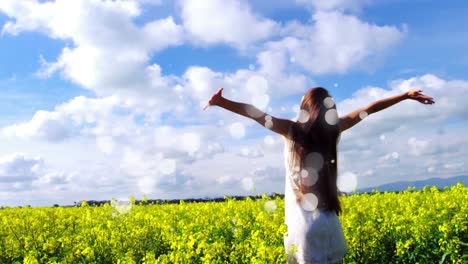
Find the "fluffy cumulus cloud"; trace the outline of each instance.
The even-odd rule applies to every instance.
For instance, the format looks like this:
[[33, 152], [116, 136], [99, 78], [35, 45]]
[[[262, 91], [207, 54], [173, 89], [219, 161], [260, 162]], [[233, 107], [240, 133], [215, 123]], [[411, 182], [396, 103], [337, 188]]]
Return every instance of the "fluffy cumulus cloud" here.
[[394, 26], [379, 26], [365, 22], [353, 15], [348, 15], [338, 11], [318, 11], [313, 14], [311, 24], [306, 24], [295, 22], [290, 22], [283, 29], [283, 33], [285, 37], [278, 41], [268, 42], [265, 46], [265, 50], [266, 54], [276, 54], [276, 56], [286, 56], [290, 62], [297, 65], [314, 74], [337, 73], [344, 73], [349, 71], [353, 68], [367, 69], [369, 63], [376, 63], [388, 50], [392, 48], [401, 41], [405, 34], [406, 28], [400, 29]]
[[56, 106], [54, 111], [47, 111], [41, 110], [35, 113], [30, 121], [11, 125], [1, 129], [2, 133], [7, 136], [14, 137], [37, 138], [55, 142], [64, 140], [70, 137], [82, 135], [86, 132], [86, 128], [90, 125], [95, 124], [101, 120], [105, 120], [111, 116], [113, 110], [118, 106], [119, 101], [116, 97], [96, 98], [88, 98], [83, 96], [79, 96], [66, 103]]
[[59, 187], [64, 184], [69, 180], [70, 175], [50, 170], [46, 165], [44, 160], [40, 157], [33, 157], [20, 153], [14, 153], [8, 155], [0, 156], [0, 191], [5, 192], [27, 191], [36, 188], [44, 187], [45, 186], [54, 188]]
[[179, 45], [183, 40], [182, 26], [176, 24], [171, 16], [164, 18], [150, 21], [141, 26], [136, 25], [132, 20], [141, 13], [141, 7], [137, 1], [103, 1], [87, 0], [70, 2], [61, 0], [51, 2], [25, 1], [1, 1], [0, 10], [13, 19], [3, 26], [2, 33], [18, 34], [24, 31], [39, 31], [55, 39], [59, 39], [72, 43], [64, 48], [56, 61], [49, 61], [42, 59], [43, 68], [38, 71], [40, 76], [47, 77], [56, 72], [60, 72], [63, 77], [103, 96], [114, 95], [124, 98], [127, 104], [144, 109], [152, 109], [157, 116], [165, 107], [163, 102], [171, 92], [171, 78], [162, 76], [160, 67], [156, 64], [148, 64], [153, 53], [172, 45]]
[[296, 4], [297, 3], [304, 6], [311, 7], [315, 8], [316, 10], [329, 11], [337, 10], [341, 11], [358, 12], [365, 6], [371, 3], [373, 0], [296, 0]]
[[277, 23], [271, 20], [254, 13], [249, 6], [247, 1], [227, 0], [229, 1], [216, 0], [198, 1], [180, 0], [181, 14], [183, 20], [184, 26], [195, 43], [199, 43], [202, 45], [207, 45], [221, 43], [227, 44], [242, 49], [246, 48], [257, 41], [265, 39], [271, 36], [278, 27]]
[[[36, 74], [46, 79], [55, 74], [94, 93], [91, 97], [79, 96], [47, 110], [39, 110], [27, 121], [17, 122], [1, 128], [0, 138], [19, 142], [18, 146], [45, 143], [31, 153], [49, 152], [48, 156], [27, 154], [0, 156], [0, 194], [28, 190], [51, 200], [60, 194], [60, 200], [68, 203], [82, 199], [107, 199], [115, 195], [150, 195], [156, 198], [179, 198], [282, 192], [284, 171], [281, 139], [257, 124], [213, 107], [204, 112], [200, 110], [211, 94], [223, 86], [226, 98], [253, 104], [270, 113], [287, 118], [299, 110], [282, 99], [301, 94], [314, 83], [315, 74], [345, 73], [379, 58], [403, 39], [406, 30], [392, 25], [374, 25], [361, 20], [356, 14], [371, 1], [297, 1], [311, 7], [311, 21], [305, 23], [291, 21], [280, 24], [254, 11], [247, 1], [178, 1], [174, 15], [152, 20], [135, 22], [147, 5], [161, 5], [163, 1], [107, 1], [89, 0], [23, 1], [1, 0], [0, 11], [10, 18], [3, 26], [1, 33], [15, 35], [28, 31], [38, 32], [66, 43], [57, 58], [41, 58], [42, 65]], [[468, 85], [467, 80], [445, 80], [430, 74], [407, 79], [390, 81], [389, 87], [364, 87], [354, 93], [352, 97], [336, 103], [341, 115], [364, 106], [373, 101], [414, 88], [422, 88], [437, 100], [435, 105], [424, 106], [416, 102], [406, 101], [380, 113], [366, 117], [364, 121], [343, 134], [339, 148], [340, 175], [352, 175], [352, 183], [362, 187], [403, 179], [407, 174], [450, 176], [465, 172], [468, 143], [461, 135], [464, 127], [451, 121], [468, 119], [468, 109], [463, 101]], [[181, 44], [208, 47], [225, 44], [254, 60], [250, 65], [227, 72], [203, 65], [190, 65], [178, 75], [164, 75], [161, 66], [154, 62], [154, 54]], [[73, 152], [68, 148], [72, 143], [78, 146]]]
[[[353, 170], [357, 172], [360, 177], [362, 185], [375, 185], [384, 182], [408, 179], [408, 173], [416, 177], [427, 178], [436, 176], [445, 177], [466, 173], [462, 157], [466, 156], [468, 147], [468, 140], [462, 136], [468, 110], [462, 99], [464, 94], [468, 93], [468, 82], [463, 80], [444, 80], [434, 75], [429, 74], [404, 80], [397, 80], [391, 81], [389, 90], [377, 87], [365, 87], [355, 92], [352, 97], [337, 103], [337, 108], [341, 116], [357, 109], [362, 108], [375, 101], [383, 98], [399, 94], [410, 89], [424, 89], [424, 93], [435, 98], [436, 103], [432, 105], [424, 105], [414, 100], [406, 100], [380, 112], [368, 116], [363, 114], [364, 119], [354, 127], [343, 133], [340, 145], [342, 171]], [[371, 175], [376, 177], [367, 177]]]

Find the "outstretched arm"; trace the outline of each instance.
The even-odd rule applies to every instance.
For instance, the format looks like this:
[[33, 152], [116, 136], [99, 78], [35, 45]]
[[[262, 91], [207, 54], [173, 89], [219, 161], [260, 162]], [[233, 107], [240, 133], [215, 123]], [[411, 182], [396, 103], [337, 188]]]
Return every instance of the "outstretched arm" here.
[[401, 101], [408, 99], [416, 100], [424, 104], [433, 104], [434, 102], [433, 98], [422, 94], [421, 95], [422, 89], [416, 90], [411, 90], [402, 94], [387, 98], [376, 101], [372, 103], [365, 107], [356, 110], [342, 117], [340, 117], [338, 125], [341, 132], [345, 131], [346, 129], [350, 128], [362, 120], [366, 116], [377, 112], [387, 108]]
[[261, 125], [275, 132], [284, 136], [287, 136], [289, 129], [293, 122], [286, 119], [276, 118], [265, 113], [260, 110], [253, 105], [232, 101], [222, 97], [222, 92], [223, 88], [220, 88], [210, 99], [207, 104], [204, 108], [204, 110], [211, 105], [215, 105], [221, 107], [230, 111], [254, 120]]

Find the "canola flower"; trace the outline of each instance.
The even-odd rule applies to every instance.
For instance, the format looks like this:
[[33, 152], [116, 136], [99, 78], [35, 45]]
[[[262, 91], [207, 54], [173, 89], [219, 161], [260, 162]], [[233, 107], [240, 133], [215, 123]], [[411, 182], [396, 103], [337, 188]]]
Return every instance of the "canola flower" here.
[[[271, 199], [265, 195], [259, 200], [248, 199], [240, 201], [229, 199], [223, 202], [138, 205], [131, 199], [131, 205], [115, 202], [94, 208], [83, 203], [81, 207], [61, 208], [5, 208], [0, 211], [0, 263], [285, 263], [287, 257], [284, 251], [283, 236], [287, 229], [284, 223], [284, 202], [281, 198]], [[418, 191], [411, 189], [400, 193], [380, 192], [342, 196], [343, 213], [340, 217], [350, 251], [342, 263], [468, 263], [468, 189], [461, 184], [440, 191], [433, 187]]]

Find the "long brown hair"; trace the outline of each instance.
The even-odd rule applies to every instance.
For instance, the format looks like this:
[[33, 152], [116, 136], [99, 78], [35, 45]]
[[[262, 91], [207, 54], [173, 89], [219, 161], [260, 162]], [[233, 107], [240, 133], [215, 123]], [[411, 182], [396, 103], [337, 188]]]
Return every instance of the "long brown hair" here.
[[337, 179], [337, 143], [341, 134], [337, 125], [338, 119], [336, 109], [336, 105], [326, 89], [321, 87], [317, 87], [309, 90], [304, 96], [301, 102], [299, 119], [291, 126], [289, 137], [293, 142], [291, 151], [292, 153], [293, 164], [299, 164], [299, 171], [308, 174], [314, 174], [308, 177], [315, 177], [315, 180], [304, 182], [304, 177], [298, 177], [300, 179], [300, 188], [302, 193], [313, 193], [318, 199], [318, 206], [327, 211], [335, 211], [338, 215], [341, 211], [341, 206], [338, 198]]

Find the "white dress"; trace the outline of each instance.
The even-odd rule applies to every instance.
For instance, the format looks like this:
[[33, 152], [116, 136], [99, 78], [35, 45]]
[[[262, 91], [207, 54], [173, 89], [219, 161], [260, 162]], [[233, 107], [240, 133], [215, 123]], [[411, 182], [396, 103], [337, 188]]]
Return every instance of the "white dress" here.
[[298, 188], [297, 179], [295, 180], [294, 171], [295, 165], [291, 164], [290, 147], [293, 142], [285, 138], [285, 143], [284, 154], [286, 171], [285, 194], [285, 223], [288, 227], [284, 239], [285, 248], [289, 255], [287, 263], [334, 263], [340, 261], [344, 256], [348, 250], [341, 224], [339, 219], [335, 212], [325, 211], [319, 208], [312, 211], [305, 210], [296, 200], [296, 192], [299, 192]]

